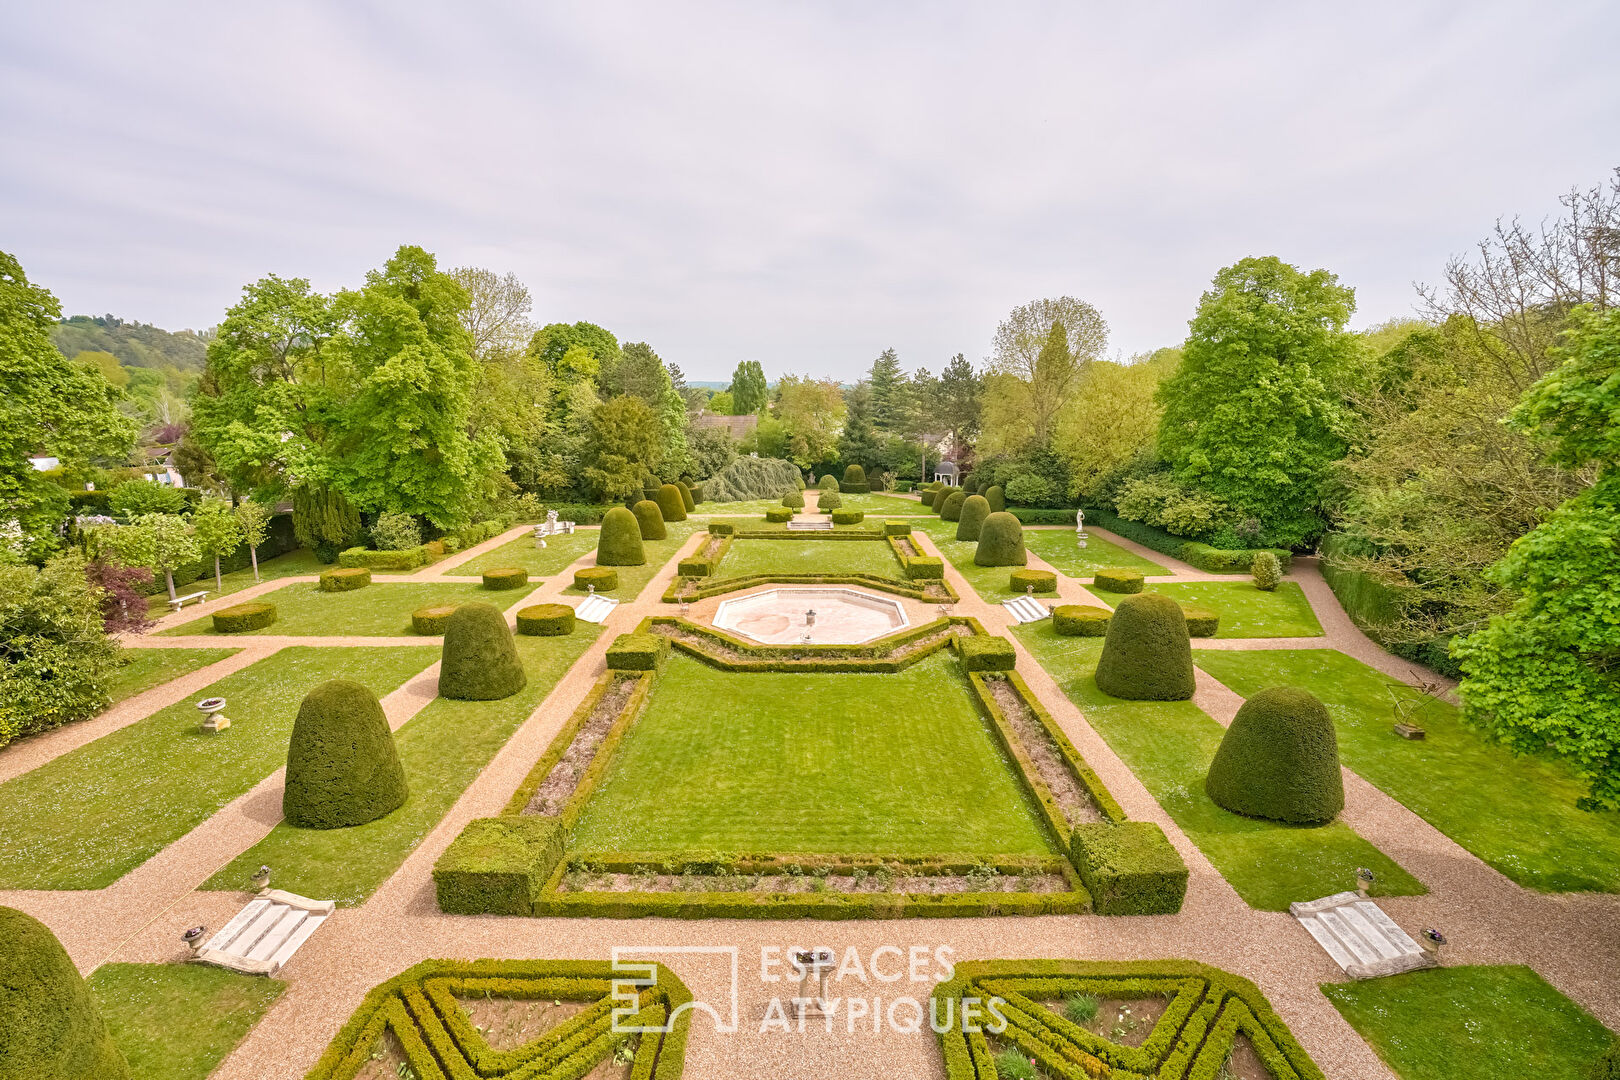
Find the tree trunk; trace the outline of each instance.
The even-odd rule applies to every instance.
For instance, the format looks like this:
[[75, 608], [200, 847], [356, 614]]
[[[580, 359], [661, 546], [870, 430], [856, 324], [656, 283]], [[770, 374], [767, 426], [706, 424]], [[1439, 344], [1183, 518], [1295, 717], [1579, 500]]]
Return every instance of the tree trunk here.
[[260, 578], [256, 555], [256, 546], [250, 544], [250, 556], [255, 579], [255, 582], [259, 582]]
[[223, 590], [220, 561], [220, 557], [217, 553], [214, 558], [214, 564], [216, 580], [216, 594], [222, 594]]
[[173, 577], [172, 570], [166, 567], [164, 570], [168, 596], [171, 601], [176, 599], [176, 592]]

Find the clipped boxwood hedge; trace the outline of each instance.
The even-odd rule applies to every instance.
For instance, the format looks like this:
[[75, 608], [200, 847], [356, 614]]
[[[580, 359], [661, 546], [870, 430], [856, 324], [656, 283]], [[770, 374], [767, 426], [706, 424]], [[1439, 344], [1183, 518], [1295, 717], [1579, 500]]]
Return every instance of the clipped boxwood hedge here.
[[1064, 636], [1101, 637], [1105, 635], [1112, 611], [1106, 608], [1088, 605], [1060, 605], [1053, 612], [1053, 627], [1057, 634]]
[[1009, 577], [1009, 586], [1014, 592], [1054, 593], [1057, 589], [1057, 578], [1054, 572], [1035, 569], [1020, 569], [1012, 572]]
[[526, 684], [526, 675], [510, 629], [501, 611], [488, 603], [472, 602], [458, 606], [448, 621], [443, 641], [438, 689], [442, 697], [461, 700], [498, 700], [517, 694]]
[[818, 494], [817, 510], [826, 513], [842, 507], [842, 497], [837, 491], [824, 491]]
[[911, 580], [944, 580], [944, 564], [942, 558], [937, 556], [918, 555], [904, 557], [904, 567], [907, 578]]
[[992, 512], [982, 523], [974, 559], [977, 566], [1024, 566], [1028, 561], [1022, 534], [1022, 527], [1016, 516], [1003, 512]]
[[909, 535], [913, 530], [910, 521], [889, 519], [883, 522], [883, 533], [887, 536]]
[[1182, 605], [1187, 622], [1189, 637], [1212, 637], [1217, 633], [1219, 622], [1219, 614], [1213, 610], [1193, 605]]
[[1096, 571], [1092, 583], [1098, 590], [1122, 594], [1133, 594], [1142, 592], [1144, 587], [1144, 575], [1140, 570], [1124, 568], [1109, 568]]
[[1207, 794], [1217, 804], [1233, 813], [1297, 825], [1320, 825], [1331, 821], [1342, 811], [1345, 803], [1334, 721], [1323, 704], [1307, 690], [1280, 685], [1260, 690], [1244, 702], [1224, 735], [1209, 768], [1205, 785]]
[[427, 564], [430, 560], [427, 545], [407, 549], [375, 551], [359, 547], [350, 548], [340, 553], [338, 563], [341, 568], [363, 568], [394, 572], [409, 572]]
[[412, 625], [415, 633], [426, 636], [434, 636], [443, 634], [451, 616], [459, 605], [438, 605], [420, 608], [412, 613]]
[[[1180, 559], [1201, 570], [1214, 573], [1250, 573], [1255, 550], [1215, 548], [1207, 544], [1174, 536], [1155, 527], [1121, 518], [1111, 511], [1088, 508], [1086, 512], [1087, 522], [1134, 541], [1155, 551]], [[1291, 565], [1292, 553], [1285, 549], [1259, 549], [1271, 551], [1278, 559], [1285, 572]]]
[[639, 631], [619, 635], [609, 647], [606, 656], [606, 664], [609, 670], [622, 671], [651, 671], [661, 667], [670, 650], [670, 640], [662, 635]]
[[803, 510], [806, 504], [804, 495], [801, 491], [793, 490], [784, 494], [781, 500], [781, 505], [786, 508], [797, 510]]
[[663, 484], [657, 491], [655, 500], [666, 522], [686, 520], [685, 500], [682, 496], [679, 488], [672, 484]]
[[265, 628], [274, 623], [277, 615], [275, 606], [269, 602], [254, 601], [239, 604], [216, 611], [212, 617], [213, 629], [219, 633], [239, 633]]
[[515, 814], [501, 817], [473, 819], [436, 862], [433, 871], [438, 907], [449, 914], [482, 914], [527, 915], [563, 855], [566, 842], [556, 820], [534, 815]]
[[575, 588], [588, 589], [593, 586], [597, 592], [609, 592], [618, 588], [618, 572], [612, 567], [589, 566], [576, 570], [573, 582]]
[[1016, 655], [1012, 642], [1005, 637], [989, 635], [977, 635], [969, 637], [960, 637], [955, 639], [954, 643], [965, 671], [1006, 671], [1014, 669], [1016, 662]]
[[1132, 700], [1191, 700], [1195, 691], [1195, 676], [1184, 612], [1176, 602], [1160, 593], [1141, 593], [1122, 598], [1109, 623], [1095, 675], [1097, 687], [1110, 696]]
[[516, 616], [517, 633], [528, 636], [566, 636], [574, 631], [576, 623], [575, 610], [567, 604], [549, 603], [528, 606], [519, 610]]
[[794, 510], [788, 507], [781, 507], [768, 509], [765, 514], [765, 521], [773, 523], [781, 523], [791, 521], [794, 515]]
[[368, 586], [372, 583], [372, 570], [366, 567], [340, 567], [323, 570], [319, 576], [319, 590], [325, 592], [338, 592], [355, 590]]
[[630, 508], [636, 520], [642, 540], [660, 540], [667, 538], [667, 532], [662, 515], [656, 502], [648, 499], [640, 499]]
[[733, 535], [736, 530], [735, 523], [731, 522], [710, 522], [707, 527], [707, 531], [713, 535]]
[[521, 568], [494, 568], [484, 572], [482, 576], [483, 586], [488, 589], [500, 591], [520, 589], [528, 585], [528, 571]]
[[643, 566], [647, 561], [643, 543], [641, 526], [633, 512], [623, 507], [615, 507], [605, 514], [599, 531], [597, 550], [597, 565], [608, 566]]
[[831, 520], [836, 525], [852, 525], [861, 523], [864, 519], [864, 511], [839, 509], [831, 512]]
[[1111, 915], [1173, 914], [1181, 909], [1188, 882], [1188, 869], [1157, 823], [1129, 821], [1116, 824], [1081, 823], [1073, 827], [1070, 840], [1070, 857], [1092, 899], [1094, 912]]

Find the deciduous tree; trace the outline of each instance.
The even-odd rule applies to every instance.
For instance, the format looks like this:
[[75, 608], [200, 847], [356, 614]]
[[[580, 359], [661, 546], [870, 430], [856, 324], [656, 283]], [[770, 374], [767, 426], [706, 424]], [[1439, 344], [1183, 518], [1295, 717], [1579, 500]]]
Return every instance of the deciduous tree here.
[[729, 390], [733, 399], [733, 415], [750, 415], [762, 412], [767, 404], [769, 395], [767, 382], [759, 361], [740, 361], [735, 370]]

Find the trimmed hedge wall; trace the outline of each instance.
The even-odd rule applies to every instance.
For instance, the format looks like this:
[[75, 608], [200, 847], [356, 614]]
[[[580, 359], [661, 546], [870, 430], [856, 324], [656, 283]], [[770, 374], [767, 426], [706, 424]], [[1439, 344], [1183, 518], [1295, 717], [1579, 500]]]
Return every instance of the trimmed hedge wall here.
[[908, 521], [903, 520], [887, 519], [882, 524], [884, 536], [909, 536], [913, 530], [912, 524]]
[[413, 632], [426, 636], [434, 636], [443, 634], [450, 618], [458, 605], [440, 605], [420, 608], [412, 613]]
[[1100, 637], [1105, 635], [1112, 613], [1110, 609], [1089, 605], [1060, 605], [1053, 611], [1053, 625], [1056, 633], [1063, 636]]
[[1038, 594], [1055, 593], [1057, 589], [1057, 578], [1054, 572], [1035, 569], [1018, 569], [1009, 574], [1009, 588], [1016, 592], [1033, 592]]
[[609, 647], [606, 654], [606, 666], [611, 671], [653, 671], [661, 668], [670, 651], [670, 640], [664, 636], [646, 632], [638, 631], [619, 635]]
[[[707, 577], [716, 574], [720, 565], [731, 548], [732, 540], [731, 536], [724, 536], [713, 552], [706, 556], [700, 553], [681, 559], [678, 564], [678, 575], [684, 577]], [[704, 547], [708, 546], [706, 541]]]
[[1190, 871], [1159, 825], [1152, 822], [1126, 821], [1114, 824], [1081, 824], [1074, 827], [1070, 840], [1070, 858], [1092, 898], [1094, 910], [1099, 914], [1120, 915], [1173, 914], [1182, 908]]
[[497, 591], [506, 591], [519, 589], [528, 585], [528, 574], [525, 569], [519, 568], [504, 567], [491, 569], [483, 572], [482, 581], [484, 588]]
[[965, 671], [971, 672], [988, 671], [1010, 671], [1015, 667], [1016, 655], [1012, 642], [1003, 636], [986, 636], [958, 637], [953, 641]]
[[410, 572], [425, 565], [432, 560], [426, 544], [407, 549], [390, 551], [375, 551], [359, 547], [352, 547], [339, 553], [338, 564], [340, 568], [364, 568], [392, 572]]
[[566, 636], [574, 631], [576, 624], [575, 610], [567, 604], [555, 603], [533, 605], [520, 609], [516, 616], [516, 630], [518, 634], [529, 636]]
[[937, 556], [918, 555], [916, 556], [902, 556], [905, 575], [911, 580], [944, 580], [944, 563], [942, 558]]
[[[667, 639], [673, 648], [722, 670], [745, 672], [790, 672], [794, 671], [896, 673], [964, 638], [943, 636], [927, 647], [915, 649], [895, 659], [894, 653], [951, 626], [968, 626], [976, 634], [983, 634], [983, 627], [974, 619], [961, 617], [943, 618], [901, 630], [869, 643], [771, 646], [745, 640], [709, 626], [667, 616], [654, 616], [643, 621], [636, 631]], [[676, 626], [697, 638], [696, 642], [666, 635], [663, 631]]]
[[737, 531], [734, 522], [717, 522], [710, 522], [707, 526], [707, 531], [713, 535], [732, 535]]
[[511, 814], [500, 817], [475, 819], [468, 824], [436, 862], [433, 871], [438, 907], [447, 914], [473, 914], [527, 915], [564, 854], [565, 839], [556, 820], [533, 815]]
[[224, 608], [213, 613], [212, 618], [213, 629], [218, 633], [239, 633], [265, 628], [276, 622], [276, 608], [271, 602], [251, 601]]
[[320, 592], [339, 592], [356, 590], [372, 584], [372, 571], [365, 567], [341, 567], [328, 569], [321, 572], [318, 585]]
[[666, 604], [700, 600], [765, 584], [816, 585], [855, 585], [913, 599], [925, 603], [949, 604], [959, 602], [959, 596], [946, 580], [939, 581], [941, 596], [896, 579], [870, 574], [855, 573], [851, 574], [766, 574], [710, 579], [676, 578], [661, 597]]
[[[1207, 544], [1172, 535], [1154, 527], [1124, 519], [1107, 510], [1087, 508], [1086, 513], [1087, 522], [1159, 552], [1181, 560], [1201, 570], [1214, 573], [1250, 573], [1255, 550], [1215, 548]], [[1291, 566], [1292, 552], [1285, 549], [1263, 549], [1273, 551], [1285, 572]]]
[[1139, 570], [1123, 568], [1107, 568], [1096, 571], [1092, 583], [1097, 589], [1118, 594], [1132, 594], [1141, 593], [1144, 588], [1144, 574]]
[[838, 509], [831, 512], [831, 520], [836, 525], [852, 525], [861, 523], [864, 519], [864, 511]]
[[618, 573], [613, 567], [588, 566], [575, 571], [573, 582], [575, 588], [586, 590], [593, 586], [597, 592], [606, 592], [616, 590], [618, 586]]

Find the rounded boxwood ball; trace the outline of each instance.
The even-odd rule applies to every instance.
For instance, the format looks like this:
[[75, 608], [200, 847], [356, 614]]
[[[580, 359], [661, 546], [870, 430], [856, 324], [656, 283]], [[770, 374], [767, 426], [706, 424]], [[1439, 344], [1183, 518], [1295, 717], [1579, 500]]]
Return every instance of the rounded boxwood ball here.
[[696, 503], [693, 495], [689, 487], [682, 481], [677, 481], [673, 482], [681, 496], [684, 511], [691, 514], [695, 509]]
[[666, 538], [667, 532], [662, 515], [656, 502], [647, 499], [643, 499], [636, 502], [631, 509], [636, 520], [642, 540], [660, 540]]
[[857, 510], [834, 510], [831, 514], [831, 520], [836, 525], [851, 525], [861, 523], [864, 519], [864, 512]]
[[634, 514], [629, 510], [622, 507], [614, 507], [604, 514], [600, 529], [596, 563], [602, 566], [634, 566], [646, 564], [646, 559], [640, 527]]
[[445, 629], [439, 685], [440, 696], [462, 700], [494, 700], [508, 697], [522, 690], [526, 683], [526, 677], [511, 631], [501, 611], [488, 603], [474, 602], [461, 605], [451, 617]]
[[803, 509], [805, 506], [805, 496], [801, 491], [793, 490], [784, 494], [781, 501], [783, 507], [794, 509]]
[[958, 489], [951, 492], [944, 501], [941, 508], [941, 519], [948, 521], [959, 521], [962, 509], [967, 495]]
[[823, 491], [818, 496], [818, 512], [829, 512], [842, 506], [841, 494], [836, 491]]
[[450, 617], [456, 609], [456, 605], [440, 605], [420, 608], [412, 613], [412, 624], [414, 632], [421, 635], [434, 636], [444, 633]]
[[353, 568], [331, 568], [321, 572], [318, 584], [320, 591], [327, 592], [351, 591], [368, 586], [373, 582], [371, 568], [361, 567]]
[[1246, 701], [1227, 730], [1206, 777], [1206, 791], [1215, 803], [1237, 814], [1301, 825], [1321, 825], [1332, 821], [1344, 808], [1344, 795], [1334, 724], [1324, 705], [1308, 691], [1293, 687], [1276, 687], [1260, 691]]
[[92, 994], [62, 945], [44, 924], [19, 910], [0, 906], [0, 1078], [7, 1080], [129, 1080], [130, 1071], [99, 1013]]
[[862, 466], [858, 464], [851, 464], [846, 467], [842, 481], [843, 485], [864, 485], [868, 483]]
[[1172, 599], [1159, 593], [1141, 593], [1125, 596], [1117, 606], [1106, 630], [1104, 645], [1096, 671], [1096, 684], [1105, 694], [1131, 700], [1191, 700], [1195, 686], [1188, 631], [1182, 608]]
[[575, 610], [567, 604], [549, 603], [529, 606], [519, 610], [516, 617], [518, 634], [530, 636], [564, 636], [573, 632], [576, 624]]
[[819, 490], [823, 492], [837, 492], [841, 489], [839, 483], [836, 477], [829, 473], [822, 476], [818, 484]]
[[958, 541], [978, 542], [983, 523], [990, 513], [989, 504], [981, 495], [970, 495], [964, 499], [958, 519], [958, 526], [955, 537]]
[[679, 488], [672, 484], [664, 484], [658, 489], [656, 501], [665, 522], [686, 520], [685, 502], [681, 496]]
[[1087, 605], [1060, 605], [1053, 610], [1053, 627], [1056, 633], [1063, 636], [1101, 637], [1105, 635], [1108, 624], [1112, 617], [1112, 610], [1102, 607]]
[[1015, 516], [1005, 512], [993, 512], [987, 516], [981, 528], [974, 563], [981, 566], [1022, 566], [1027, 563], [1027, 557], [1022, 536], [1022, 525]]
[[296, 827], [323, 829], [350, 827], [380, 818], [404, 804], [409, 790], [384, 710], [371, 690], [360, 683], [339, 679], [319, 684], [305, 696], [296, 717], [289, 744], [282, 810], [288, 823]]
[[984, 492], [984, 496], [989, 504], [992, 513], [1003, 512], [1006, 508], [1005, 498], [1003, 488], [999, 485], [994, 485]]

